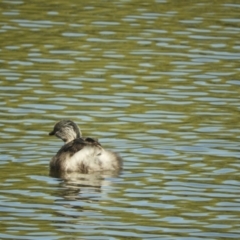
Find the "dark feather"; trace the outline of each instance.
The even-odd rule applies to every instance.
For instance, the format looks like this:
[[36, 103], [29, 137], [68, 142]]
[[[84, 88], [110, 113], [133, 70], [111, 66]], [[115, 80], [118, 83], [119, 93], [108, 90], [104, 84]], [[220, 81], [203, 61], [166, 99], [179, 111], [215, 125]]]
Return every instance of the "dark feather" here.
[[67, 152], [72, 156], [77, 152], [84, 148], [84, 146], [90, 145], [95, 146], [101, 146], [99, 142], [93, 138], [92, 138], [86, 137], [88, 138], [79, 138], [75, 139], [72, 141], [62, 146], [60, 150], [58, 151], [57, 156], [65, 152]]

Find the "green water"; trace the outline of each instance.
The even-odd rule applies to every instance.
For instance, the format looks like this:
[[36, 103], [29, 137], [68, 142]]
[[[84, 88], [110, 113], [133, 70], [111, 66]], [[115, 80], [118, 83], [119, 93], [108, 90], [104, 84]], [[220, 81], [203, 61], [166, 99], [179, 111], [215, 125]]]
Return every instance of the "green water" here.
[[[240, 48], [240, 4], [236, 1], [176, 1], [172, 0], [140, 1], [18, 1], [1, 1], [0, 6], [0, 122], [1, 131], [0, 146], [0, 239], [105, 239], [182, 239], [186, 240], [239, 239], [240, 200], [239, 195], [239, 140]], [[124, 168], [119, 176], [95, 174], [91, 175], [71, 174], [63, 179], [49, 176], [48, 165], [49, 161], [62, 145], [61, 141], [48, 135], [55, 122], [63, 118], [69, 118], [78, 123], [84, 135], [97, 137], [105, 148], [119, 152], [124, 160]]]

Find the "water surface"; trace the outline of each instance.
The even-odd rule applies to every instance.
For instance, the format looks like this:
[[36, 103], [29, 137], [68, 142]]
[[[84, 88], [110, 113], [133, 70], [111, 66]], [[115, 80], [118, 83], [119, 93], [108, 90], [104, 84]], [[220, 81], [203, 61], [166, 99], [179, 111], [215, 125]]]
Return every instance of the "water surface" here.
[[[196, 240], [203, 239], [239, 239], [240, 198], [239, 155], [239, 120], [240, 70], [239, 65], [240, 5], [233, 0], [205, 1], [182, 1], [160, 0], [143, 2], [135, 0], [125, 1], [31, 1], [2, 1], [0, 13], [0, 98], [0, 125], [1, 129], [0, 148], [0, 239], [11, 239], [172, 239]], [[49, 176], [48, 165], [50, 159], [62, 145], [61, 141], [48, 135], [56, 121], [63, 118], [69, 118], [77, 122], [85, 135], [97, 137], [105, 148], [119, 152], [124, 160], [124, 169], [119, 175], [95, 174], [90, 175], [72, 174], [60, 178]]]

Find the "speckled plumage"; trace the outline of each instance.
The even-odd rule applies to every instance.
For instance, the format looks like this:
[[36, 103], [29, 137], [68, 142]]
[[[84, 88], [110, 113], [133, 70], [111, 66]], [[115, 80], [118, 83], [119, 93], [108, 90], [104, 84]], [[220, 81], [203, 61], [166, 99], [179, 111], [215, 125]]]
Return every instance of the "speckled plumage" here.
[[100, 143], [96, 139], [92, 138], [84, 138], [81, 136], [81, 132], [78, 127], [73, 121], [69, 120], [63, 120], [55, 124], [53, 131], [48, 134], [50, 135], [54, 135], [63, 140], [66, 143], [60, 149], [50, 162], [50, 170], [60, 172], [76, 172], [87, 173], [99, 171], [116, 171], [121, 169], [122, 165], [122, 161], [121, 157], [117, 154], [113, 152], [103, 149]]

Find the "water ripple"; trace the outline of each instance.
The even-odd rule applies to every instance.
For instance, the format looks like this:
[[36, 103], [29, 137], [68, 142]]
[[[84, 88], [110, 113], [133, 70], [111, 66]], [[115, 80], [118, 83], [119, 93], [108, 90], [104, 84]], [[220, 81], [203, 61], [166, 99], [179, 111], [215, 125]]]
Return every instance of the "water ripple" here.
[[[239, 239], [239, 167], [239, 77], [239, 5], [220, 0], [216, 3], [179, 3], [174, 5], [166, 0], [159, 0], [142, 3], [134, 0], [117, 2], [111, 1], [103, 6], [101, 2], [70, 2], [2, 1], [1, 26], [0, 113], [1, 136], [0, 141], [0, 186], [0, 239], [127, 239], [187, 239], [191, 240], [210, 239]], [[60, 140], [48, 135], [57, 120], [69, 118], [77, 122], [84, 135], [98, 138], [104, 148], [119, 152], [125, 161], [120, 175], [100, 173], [93, 174], [65, 173], [53, 177], [49, 172], [48, 165], [50, 160], [63, 144]]]

